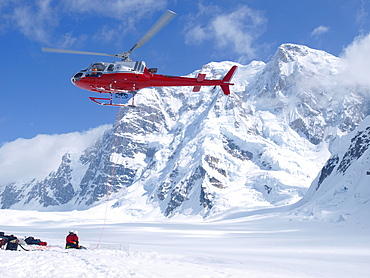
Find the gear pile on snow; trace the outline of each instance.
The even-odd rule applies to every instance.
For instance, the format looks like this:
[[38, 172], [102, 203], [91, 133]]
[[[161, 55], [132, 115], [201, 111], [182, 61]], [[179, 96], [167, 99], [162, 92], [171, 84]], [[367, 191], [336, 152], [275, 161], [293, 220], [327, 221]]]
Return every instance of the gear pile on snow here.
[[10, 235], [5, 235], [5, 233], [4, 232], [0, 232], [0, 249], [11, 250], [18, 250], [19, 245], [22, 249], [29, 251], [28, 250], [27, 245], [32, 245], [47, 246], [47, 242], [36, 239], [32, 236], [29, 236], [24, 239], [20, 239], [12, 234]]
[[17, 250], [18, 248], [18, 242], [19, 244], [18, 238], [13, 235], [14, 234], [9, 235], [5, 235], [5, 233], [4, 232], [0, 232], [0, 248], [7, 250]]
[[26, 238], [25, 237], [25, 242], [29, 245], [37, 245], [46, 246], [47, 244], [47, 242], [42, 241], [39, 239], [35, 239], [34, 237], [30, 236]]

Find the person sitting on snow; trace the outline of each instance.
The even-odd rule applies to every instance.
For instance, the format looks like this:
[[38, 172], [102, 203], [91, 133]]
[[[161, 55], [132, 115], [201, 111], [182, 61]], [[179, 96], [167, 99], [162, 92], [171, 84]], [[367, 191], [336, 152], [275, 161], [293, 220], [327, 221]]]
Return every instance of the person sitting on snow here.
[[76, 231], [71, 230], [67, 236], [66, 239], [66, 248], [73, 248], [78, 249], [80, 248], [79, 243], [79, 238], [77, 234], [79, 233]]

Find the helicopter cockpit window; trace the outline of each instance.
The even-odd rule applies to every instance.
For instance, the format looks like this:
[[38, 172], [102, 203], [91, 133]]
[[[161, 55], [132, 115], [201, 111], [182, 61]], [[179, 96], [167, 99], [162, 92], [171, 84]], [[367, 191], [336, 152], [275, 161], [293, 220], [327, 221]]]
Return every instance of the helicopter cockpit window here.
[[107, 71], [113, 71], [114, 69], [114, 64], [110, 64], [107, 69]]
[[95, 63], [90, 67], [90, 71], [104, 71], [106, 67], [107, 66], [103, 63]]

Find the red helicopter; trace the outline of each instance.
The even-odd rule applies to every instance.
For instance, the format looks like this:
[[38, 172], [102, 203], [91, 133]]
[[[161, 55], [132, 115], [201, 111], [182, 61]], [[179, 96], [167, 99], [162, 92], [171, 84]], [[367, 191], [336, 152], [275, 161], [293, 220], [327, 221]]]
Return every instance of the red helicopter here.
[[[156, 74], [157, 68], [152, 68], [148, 69], [144, 61], [132, 61], [129, 56], [134, 49], [139, 48], [171, 21], [176, 15], [174, 12], [167, 10], [164, 14], [142, 38], [129, 51], [114, 55], [110, 54], [92, 52], [69, 50], [50, 48], [42, 48], [42, 51], [47, 52], [111, 56], [123, 59], [112, 63], [106, 62], [96, 62], [92, 64], [86, 69], [78, 71], [70, 80], [77, 87], [90, 91], [110, 94], [110, 98], [106, 98], [90, 97], [91, 100], [101, 105], [116, 106], [134, 106], [134, 97], [137, 92], [143, 88], [154, 87], [187, 86], [193, 86], [193, 92], [199, 92], [202, 86], [220, 86], [225, 95], [229, 95], [230, 91], [229, 86], [234, 84], [230, 82], [238, 66], [232, 67], [223, 79], [217, 80], [206, 79], [206, 74], [199, 73], [196, 78], [193, 78]], [[113, 103], [113, 95], [123, 96], [127, 99], [132, 98], [132, 105]]]

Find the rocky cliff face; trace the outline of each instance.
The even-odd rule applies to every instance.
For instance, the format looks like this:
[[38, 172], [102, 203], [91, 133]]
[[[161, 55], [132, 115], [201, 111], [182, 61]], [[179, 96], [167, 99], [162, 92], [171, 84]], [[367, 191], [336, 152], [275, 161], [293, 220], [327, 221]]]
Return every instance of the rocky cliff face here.
[[[301, 198], [330, 155], [327, 145], [339, 134], [345, 134], [353, 130], [368, 114], [367, 89], [347, 81], [341, 77], [341, 60], [327, 53], [297, 45], [287, 44], [281, 46], [269, 63], [255, 62], [245, 66], [241, 64], [233, 80], [232, 97], [224, 96], [219, 88], [203, 87], [200, 92], [191, 92], [191, 88], [175, 88], [143, 89], [136, 98], [137, 108], [119, 110], [116, 124], [93, 147], [80, 154], [66, 154], [63, 158], [60, 167], [42, 181], [36, 180], [26, 183], [15, 182], [4, 186], [1, 191], [1, 208], [72, 209], [84, 209], [106, 200], [107, 196], [128, 213], [143, 214], [156, 210], [168, 217], [178, 213], [207, 215], [236, 207], [251, 209], [291, 203]], [[235, 62], [209, 63], [191, 75], [206, 73], [208, 78], [222, 78]], [[327, 163], [325, 176], [335, 168]], [[330, 163], [337, 163], [333, 157]]]
[[295, 205], [296, 209], [296, 213], [306, 215], [307, 217], [335, 221], [343, 221], [347, 220], [357, 223], [368, 223], [368, 213], [370, 206], [370, 149], [370, 119], [368, 116], [361, 125], [353, 132], [341, 138], [337, 139], [333, 146], [332, 155], [312, 184], [304, 198]]

